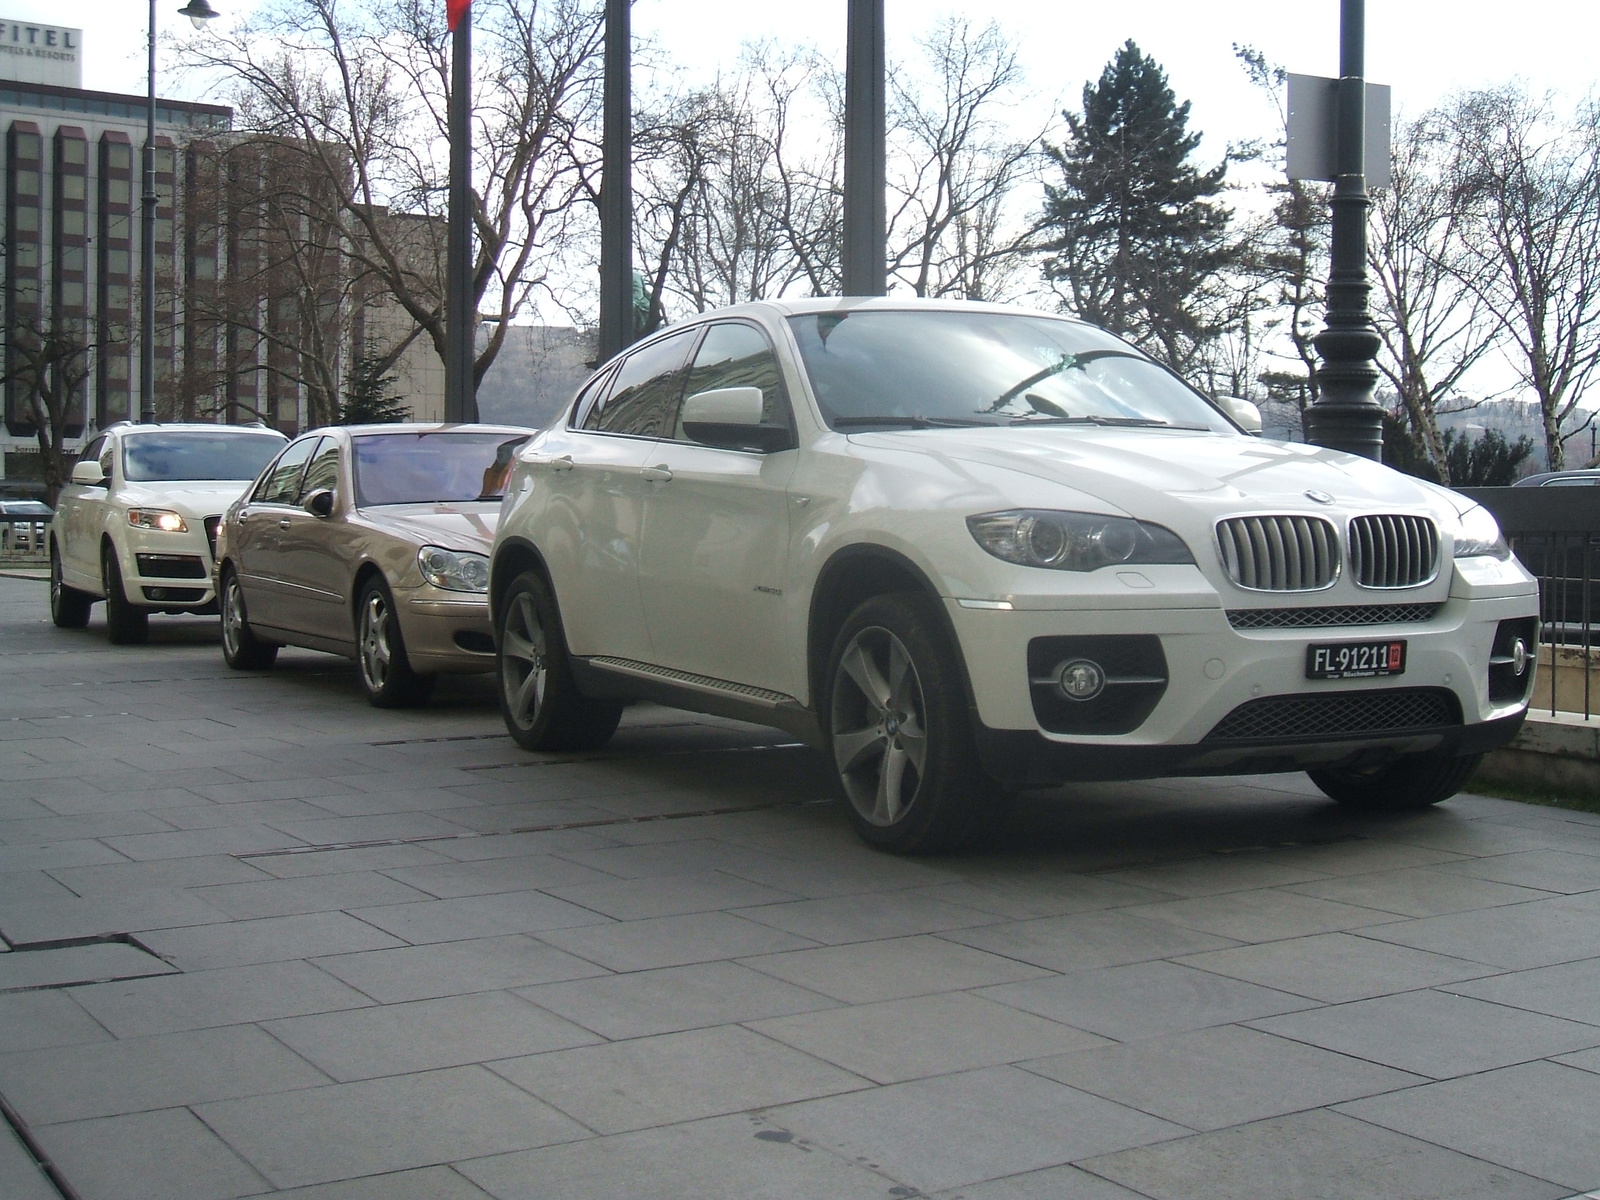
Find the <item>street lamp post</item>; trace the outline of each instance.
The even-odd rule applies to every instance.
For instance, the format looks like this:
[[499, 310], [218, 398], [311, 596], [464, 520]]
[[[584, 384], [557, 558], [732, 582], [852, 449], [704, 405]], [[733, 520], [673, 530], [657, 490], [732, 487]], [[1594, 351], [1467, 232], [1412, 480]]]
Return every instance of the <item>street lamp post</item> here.
[[607, 0], [605, 10], [603, 108], [603, 155], [600, 200], [601, 245], [598, 362], [609, 359], [633, 342], [632, 216], [631, 35], [630, 0]]
[[[150, 0], [149, 11], [146, 134], [142, 156], [143, 186], [141, 224], [142, 337], [140, 423], [155, 423], [155, 229], [159, 197], [156, 191], [154, 149], [156, 110], [156, 51], [157, 9], [156, 0]], [[219, 15], [206, 0], [190, 0], [178, 13], [188, 17], [197, 29]]]
[[849, 0], [846, 68], [842, 282], [843, 295], [876, 296], [886, 293], [885, 47], [884, 0]]
[[1383, 410], [1374, 397], [1379, 375], [1375, 360], [1381, 341], [1369, 312], [1370, 285], [1367, 274], [1367, 222], [1370, 203], [1366, 180], [1366, 84], [1364, 78], [1364, 0], [1341, 0], [1340, 67], [1336, 106], [1335, 165], [1326, 328], [1313, 339], [1322, 361], [1316, 373], [1321, 395], [1308, 412], [1309, 436], [1313, 443], [1381, 460]]

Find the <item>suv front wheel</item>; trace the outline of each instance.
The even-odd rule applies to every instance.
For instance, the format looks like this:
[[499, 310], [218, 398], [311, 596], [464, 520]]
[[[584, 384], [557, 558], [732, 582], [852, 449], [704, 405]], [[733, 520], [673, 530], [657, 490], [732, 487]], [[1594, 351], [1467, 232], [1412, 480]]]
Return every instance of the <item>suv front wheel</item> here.
[[954, 849], [968, 842], [999, 819], [1002, 789], [979, 768], [966, 706], [961, 668], [933, 600], [913, 592], [874, 596], [855, 609], [838, 632], [828, 666], [828, 741], [836, 778], [856, 830], [867, 843], [894, 853], [915, 854]]
[[149, 610], [132, 603], [126, 593], [117, 552], [108, 541], [102, 548], [102, 573], [105, 596], [105, 611], [109, 642], [115, 645], [143, 644], [149, 639]]
[[1400, 755], [1377, 767], [1359, 769], [1333, 767], [1307, 771], [1308, 776], [1315, 785], [1337, 803], [1353, 809], [1371, 812], [1398, 812], [1424, 809], [1456, 795], [1467, 783], [1483, 759], [1483, 755], [1452, 756], [1434, 753]]

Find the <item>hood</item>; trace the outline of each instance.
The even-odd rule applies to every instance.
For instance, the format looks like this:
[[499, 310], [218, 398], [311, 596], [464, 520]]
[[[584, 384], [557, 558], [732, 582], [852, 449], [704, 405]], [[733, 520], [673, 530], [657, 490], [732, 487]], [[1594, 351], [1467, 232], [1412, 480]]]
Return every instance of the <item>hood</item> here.
[[124, 485], [117, 498], [124, 507], [170, 508], [191, 517], [203, 517], [223, 514], [253, 484], [253, 480], [237, 481], [209, 481], [130, 483]]
[[[1228, 434], [1142, 429], [1011, 427], [988, 429], [893, 431], [850, 435], [858, 445], [935, 455], [975, 472], [1003, 489], [1003, 473], [1019, 472], [1093, 498], [1127, 515], [1148, 519], [1168, 509], [1176, 501], [1219, 514], [1227, 510], [1340, 511], [1351, 513], [1380, 509], [1438, 511], [1442, 517], [1467, 505], [1451, 502], [1451, 493], [1360, 457], [1325, 448]], [[1312, 499], [1307, 492], [1316, 492], [1332, 499]]]
[[438, 545], [457, 551], [487, 554], [493, 540], [501, 509], [501, 501], [447, 503], [443, 502], [380, 506], [362, 509], [361, 516], [367, 520], [419, 545]]

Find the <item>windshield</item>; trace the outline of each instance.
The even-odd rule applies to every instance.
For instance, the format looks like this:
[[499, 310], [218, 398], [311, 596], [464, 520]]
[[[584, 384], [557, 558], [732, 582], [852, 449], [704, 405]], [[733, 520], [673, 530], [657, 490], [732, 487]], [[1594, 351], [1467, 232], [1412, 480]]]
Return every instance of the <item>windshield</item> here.
[[1025, 424], [1166, 426], [1226, 431], [1235, 428], [1200, 396], [1172, 374], [1104, 331], [1073, 322], [1018, 314], [915, 310], [869, 310], [796, 316], [789, 319], [824, 419], [835, 429]]
[[360, 506], [438, 502], [499, 501], [509, 479], [514, 451], [531, 436], [489, 432], [445, 432], [369, 434], [353, 438], [356, 502]]
[[262, 469], [285, 444], [285, 439], [260, 433], [232, 432], [194, 432], [141, 433], [124, 438], [123, 462], [125, 478], [131, 482], [224, 480], [247, 481], [255, 479]]

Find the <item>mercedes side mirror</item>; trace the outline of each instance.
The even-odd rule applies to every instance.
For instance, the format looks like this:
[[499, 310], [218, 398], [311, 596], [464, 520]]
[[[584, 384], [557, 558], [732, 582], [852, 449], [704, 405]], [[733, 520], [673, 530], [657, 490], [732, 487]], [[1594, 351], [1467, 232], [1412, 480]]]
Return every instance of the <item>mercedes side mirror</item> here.
[[330, 516], [334, 507], [334, 491], [327, 489], [320, 489], [309, 494], [304, 500], [303, 507], [310, 513], [319, 518], [326, 518]]
[[762, 423], [764, 404], [762, 389], [752, 386], [739, 386], [705, 391], [690, 396], [683, 402], [682, 417], [684, 432], [693, 440], [709, 445], [728, 448], [753, 448], [768, 452], [791, 448], [794, 444], [793, 436], [787, 426]]
[[105, 475], [98, 460], [92, 459], [86, 459], [75, 464], [71, 473], [71, 482], [82, 485], [91, 486], [103, 486], [105, 482]]

